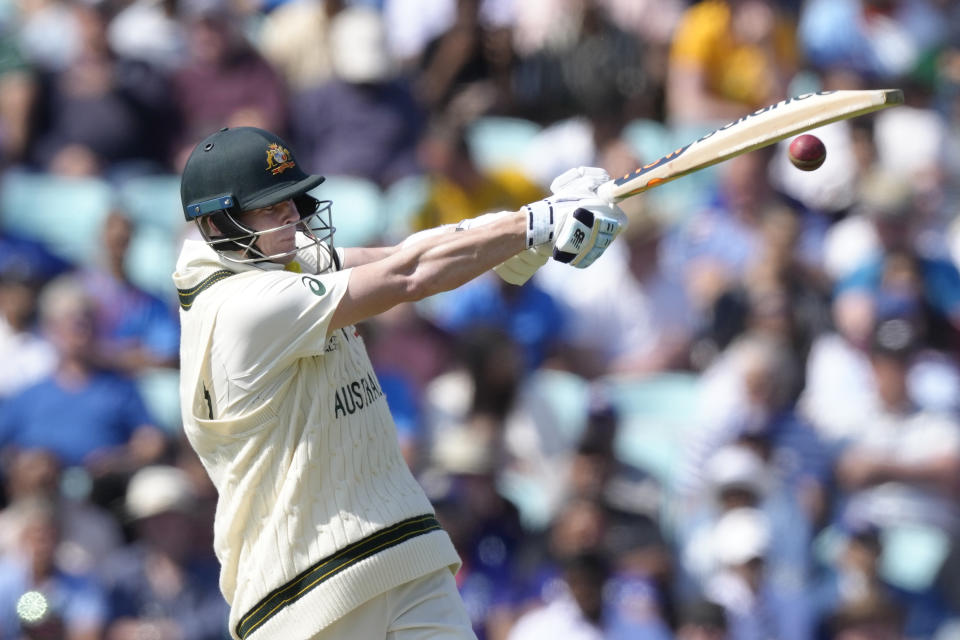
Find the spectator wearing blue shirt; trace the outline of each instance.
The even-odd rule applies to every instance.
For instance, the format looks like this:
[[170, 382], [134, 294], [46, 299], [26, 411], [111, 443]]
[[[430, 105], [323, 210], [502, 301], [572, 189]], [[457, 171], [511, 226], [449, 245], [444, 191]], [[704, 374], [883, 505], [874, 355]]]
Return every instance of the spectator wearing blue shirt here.
[[42, 293], [39, 305], [43, 328], [57, 351], [59, 360], [56, 369], [50, 376], [12, 396], [0, 409], [0, 447], [39, 448], [53, 451], [66, 466], [84, 466], [98, 476], [127, 473], [157, 458], [165, 449], [166, 439], [162, 431], [156, 427], [133, 381], [116, 373], [106, 371], [93, 364], [95, 350], [94, 339], [96, 333], [93, 303], [73, 277], [66, 276], [49, 284]]
[[153, 367], [172, 367], [177, 365], [179, 354], [179, 323], [172, 306], [134, 284], [126, 275], [126, 260], [134, 228], [133, 223], [123, 211], [115, 210], [106, 217], [101, 236], [103, 265], [90, 266], [80, 270], [80, 276], [85, 290], [95, 303], [98, 363], [107, 368], [131, 374]]
[[496, 329], [504, 331], [523, 351], [525, 370], [530, 371], [539, 367], [560, 346], [564, 320], [563, 312], [553, 297], [531, 281], [520, 287], [508, 285], [498, 278], [490, 276], [480, 278], [461, 288], [443, 295], [438, 301], [438, 309], [434, 319], [438, 326], [459, 336], [473, 329]]
[[837, 295], [851, 291], [865, 291], [876, 296], [916, 299], [924, 307], [928, 330], [927, 339], [933, 348], [948, 349], [956, 347], [960, 338], [960, 272], [951, 261], [919, 250], [916, 235], [922, 214], [915, 200], [915, 195], [908, 184], [892, 176], [879, 176], [870, 181], [870, 188], [864, 189], [859, 208], [872, 222], [879, 245], [878, 250], [848, 276], [840, 280], [835, 287]]

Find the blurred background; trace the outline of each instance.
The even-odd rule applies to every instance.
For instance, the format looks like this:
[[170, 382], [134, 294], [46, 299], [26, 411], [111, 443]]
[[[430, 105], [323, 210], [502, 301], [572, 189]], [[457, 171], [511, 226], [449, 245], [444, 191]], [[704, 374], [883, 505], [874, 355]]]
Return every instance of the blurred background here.
[[623, 203], [633, 221], [619, 241], [588, 271], [550, 263], [522, 288], [508, 287], [492, 276], [369, 321], [361, 328], [398, 426], [400, 445], [464, 558], [458, 581], [481, 640], [576, 639], [702, 640], [960, 638], [960, 76], [960, 5], [944, 0], [0, 0], [0, 638], [228, 639], [210, 537], [216, 494], [182, 435], [177, 394], [178, 324], [171, 274], [181, 241], [195, 232], [182, 221], [178, 172], [194, 143], [222, 126], [258, 125], [283, 135], [307, 170], [328, 175], [316, 197], [332, 200], [339, 246], [391, 244], [417, 230], [542, 198], [552, 178], [570, 167], [591, 164], [618, 176], [756, 108], [805, 91], [898, 87], [907, 105], [815, 130], [829, 151], [823, 168], [806, 174], [789, 165], [783, 144], [717, 165]]

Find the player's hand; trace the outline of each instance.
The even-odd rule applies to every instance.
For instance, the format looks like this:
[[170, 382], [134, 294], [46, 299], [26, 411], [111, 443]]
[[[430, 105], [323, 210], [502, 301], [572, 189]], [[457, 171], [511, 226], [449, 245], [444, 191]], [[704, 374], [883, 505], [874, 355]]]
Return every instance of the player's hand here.
[[[561, 228], [573, 236], [565, 245], [579, 238], [579, 234], [564, 226], [571, 213], [579, 207], [579, 202], [584, 199], [597, 203], [596, 188], [610, 180], [609, 174], [601, 168], [589, 167], [576, 167], [565, 172], [553, 180], [550, 186], [552, 195], [542, 200], [524, 207], [530, 217], [527, 249], [493, 269], [503, 279], [510, 284], [522, 285], [554, 254], [553, 248]], [[568, 260], [576, 266], [585, 267], [592, 263], [603, 251], [616, 234], [609, 231], [605, 231], [590, 241], [589, 246], [581, 260], [577, 260], [577, 252]], [[561, 261], [567, 261], [567, 255], [560, 255]], [[592, 255], [586, 256], [590, 251], [595, 249]]]
[[627, 225], [627, 217], [619, 207], [595, 197], [582, 199], [575, 202], [576, 208], [566, 217], [556, 233], [556, 237], [553, 243], [552, 257], [558, 261], [579, 268], [586, 268], [598, 259]]

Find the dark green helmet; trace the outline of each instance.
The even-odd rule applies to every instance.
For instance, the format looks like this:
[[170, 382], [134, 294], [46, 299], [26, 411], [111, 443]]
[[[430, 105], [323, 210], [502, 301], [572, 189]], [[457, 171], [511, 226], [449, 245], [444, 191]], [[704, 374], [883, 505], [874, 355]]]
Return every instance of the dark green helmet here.
[[216, 250], [229, 252], [234, 260], [249, 262], [274, 259], [281, 256], [265, 256], [257, 250], [256, 240], [259, 235], [273, 230], [258, 233], [240, 224], [236, 218], [237, 214], [292, 200], [298, 209], [301, 219], [297, 227], [315, 244], [332, 241], [333, 229], [328, 218], [319, 226], [310, 223], [323, 214], [329, 215], [330, 203], [319, 201], [306, 193], [325, 181], [323, 176], [307, 174], [303, 171], [285, 142], [270, 132], [254, 127], [223, 128], [200, 142], [191, 153], [185, 165], [181, 180], [181, 199], [186, 221], [200, 221], [209, 217], [221, 233], [213, 235], [208, 225], [199, 224], [201, 232], [208, 243]]
[[300, 167], [284, 141], [270, 132], [252, 127], [223, 128], [209, 136], [196, 146], [186, 162], [181, 181], [181, 198], [187, 222], [223, 210], [242, 212], [272, 205], [302, 195], [323, 182], [324, 176], [306, 174]]

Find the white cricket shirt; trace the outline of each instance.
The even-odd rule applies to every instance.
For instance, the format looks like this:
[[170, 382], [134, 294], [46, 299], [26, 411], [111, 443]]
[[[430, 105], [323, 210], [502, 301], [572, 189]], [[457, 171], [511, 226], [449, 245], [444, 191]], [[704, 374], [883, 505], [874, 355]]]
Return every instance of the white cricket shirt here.
[[230, 631], [234, 638], [307, 638], [370, 598], [443, 567], [455, 572], [461, 563], [448, 536], [433, 519], [433, 508], [403, 459], [387, 404], [358, 332], [351, 326], [326, 337], [329, 320], [346, 289], [351, 270], [326, 270], [318, 275], [298, 274], [271, 264], [269, 270], [227, 262], [201, 240], [186, 240], [173, 277], [180, 294], [182, 331], [180, 392], [184, 430], [219, 492], [213, 545], [221, 564], [220, 588], [231, 606]]

